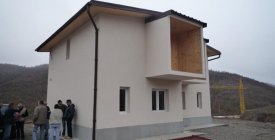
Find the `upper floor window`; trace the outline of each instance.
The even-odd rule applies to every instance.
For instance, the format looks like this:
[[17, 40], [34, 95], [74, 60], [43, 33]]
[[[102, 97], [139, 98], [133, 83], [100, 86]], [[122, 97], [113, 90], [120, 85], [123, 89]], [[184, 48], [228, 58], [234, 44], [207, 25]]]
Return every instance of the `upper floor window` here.
[[50, 55], [49, 59], [50, 58], [51, 61], [53, 58], [53, 52], [51, 50], [49, 57]]
[[68, 39], [66, 43], [66, 59], [67, 61], [70, 57], [70, 39]]
[[162, 110], [168, 110], [168, 94], [167, 90], [162, 90], [154, 89], [152, 92], [152, 109], [153, 111]]

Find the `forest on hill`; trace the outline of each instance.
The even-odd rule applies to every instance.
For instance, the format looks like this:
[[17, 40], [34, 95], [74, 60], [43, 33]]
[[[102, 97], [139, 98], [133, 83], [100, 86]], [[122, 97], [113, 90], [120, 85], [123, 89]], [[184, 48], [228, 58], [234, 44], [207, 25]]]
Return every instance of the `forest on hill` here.
[[30, 108], [31, 113], [33, 109], [37, 104], [37, 101], [46, 99], [47, 87], [47, 85], [48, 65], [46, 64], [33, 67], [27, 67], [15, 65], [7, 64], [0, 64], [0, 103], [7, 104], [11, 102], [19, 103], [19, 102], [23, 104], [28, 108]]
[[[227, 72], [210, 71], [210, 87], [226, 87], [239, 86], [239, 81], [241, 77], [245, 88], [244, 93], [245, 105], [247, 110], [274, 105], [275, 105], [275, 88], [273, 85], [264, 83], [247, 77], [244, 77], [240, 75]], [[239, 97], [239, 92], [238, 90], [216, 89], [211, 88], [210, 90], [211, 94], [211, 105], [212, 115], [235, 115], [240, 114], [240, 110], [239, 103], [240, 101]]]
[[[0, 103], [20, 102], [24, 104], [31, 110], [37, 105], [37, 101], [42, 100], [46, 100], [47, 89], [47, 85], [48, 65], [46, 64], [33, 67], [25, 67], [16, 65], [6, 64], [0, 64]], [[275, 87], [269, 84], [264, 83], [250, 78], [244, 77], [240, 75], [226, 72], [210, 71], [210, 87], [233, 86], [239, 86], [239, 79], [242, 78], [244, 86], [246, 89], [244, 94], [245, 96], [245, 103], [247, 109], [253, 109], [266, 106], [275, 105]], [[212, 115], [230, 115], [239, 114], [239, 94], [238, 90], [226, 90], [212, 89], [211, 87], [211, 103]]]

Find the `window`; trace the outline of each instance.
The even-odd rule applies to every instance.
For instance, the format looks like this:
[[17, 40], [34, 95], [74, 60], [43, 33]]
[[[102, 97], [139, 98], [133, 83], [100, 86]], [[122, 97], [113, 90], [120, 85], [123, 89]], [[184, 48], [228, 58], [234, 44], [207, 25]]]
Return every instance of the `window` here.
[[197, 92], [197, 106], [198, 108], [202, 108], [202, 96], [201, 92]]
[[186, 105], [185, 92], [182, 92], [182, 107], [185, 111], [186, 108]]
[[119, 103], [119, 111], [121, 112], [125, 112], [125, 113], [129, 112], [129, 88], [127, 87], [122, 87], [120, 88]]
[[168, 97], [167, 90], [153, 90], [152, 93], [152, 109], [153, 111], [160, 110], [167, 110], [168, 108]]
[[50, 55], [50, 60], [54, 59], [53, 58], [53, 54], [51, 50]]
[[67, 61], [70, 57], [70, 39], [68, 39], [66, 45], [66, 59]]

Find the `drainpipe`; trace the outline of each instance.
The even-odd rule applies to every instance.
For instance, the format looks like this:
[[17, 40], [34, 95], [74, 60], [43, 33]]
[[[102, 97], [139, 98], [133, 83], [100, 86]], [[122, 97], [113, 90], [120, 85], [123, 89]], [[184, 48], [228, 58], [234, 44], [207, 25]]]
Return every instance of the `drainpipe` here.
[[97, 108], [97, 83], [98, 79], [97, 81], [98, 73], [98, 32], [99, 30], [89, 10], [89, 9], [91, 5], [91, 1], [87, 6], [87, 13], [92, 23], [95, 30], [95, 56], [94, 73], [94, 97], [93, 104], [94, 102], [93, 107], [93, 122], [92, 135], [93, 133], [92, 137], [92, 140], [96, 140], [96, 124]]

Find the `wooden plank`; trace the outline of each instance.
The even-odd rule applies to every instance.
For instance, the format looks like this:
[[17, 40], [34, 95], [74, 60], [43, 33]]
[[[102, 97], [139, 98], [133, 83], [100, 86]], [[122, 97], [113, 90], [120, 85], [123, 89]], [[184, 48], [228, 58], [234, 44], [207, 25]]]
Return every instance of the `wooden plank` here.
[[196, 73], [202, 73], [202, 63], [201, 36], [200, 28], [194, 27], [191, 26], [193, 25], [186, 25], [186, 23], [180, 23], [176, 20], [172, 18], [171, 17], [172, 22], [171, 23], [171, 60], [172, 70], [187, 72]]

